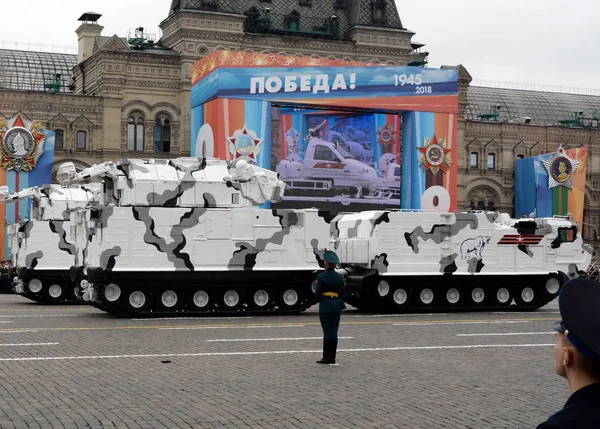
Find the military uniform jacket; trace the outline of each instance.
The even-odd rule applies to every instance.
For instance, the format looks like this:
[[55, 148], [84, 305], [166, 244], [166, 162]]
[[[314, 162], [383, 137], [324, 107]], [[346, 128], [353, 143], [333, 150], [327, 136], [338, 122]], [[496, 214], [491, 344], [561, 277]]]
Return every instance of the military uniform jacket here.
[[596, 383], [585, 387], [573, 393], [565, 404], [564, 408], [553, 415], [545, 422], [539, 425], [536, 429], [547, 429], [570, 428], [578, 429], [591, 428], [600, 428], [600, 383]]
[[[320, 298], [319, 307], [319, 313], [328, 313], [341, 312], [346, 307], [342, 298], [344, 290], [344, 277], [333, 269], [329, 269], [317, 276], [317, 283], [315, 289], [315, 295]], [[339, 297], [328, 297], [321, 295], [326, 292], [331, 292], [338, 293]]]

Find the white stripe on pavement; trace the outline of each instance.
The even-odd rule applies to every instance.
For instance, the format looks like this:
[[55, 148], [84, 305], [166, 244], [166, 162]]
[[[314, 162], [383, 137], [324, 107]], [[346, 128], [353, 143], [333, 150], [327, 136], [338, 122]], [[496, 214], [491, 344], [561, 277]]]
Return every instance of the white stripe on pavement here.
[[34, 332], [38, 332], [38, 330], [0, 330], [0, 334], [5, 333], [21, 333]]
[[402, 313], [398, 314], [385, 314], [363, 315], [347, 315], [345, 314], [341, 317], [345, 318], [369, 318], [374, 317], [372, 318], [381, 317], [400, 317], [423, 316], [446, 316], [448, 313]]
[[13, 323], [13, 321], [0, 321], [0, 324], [4, 324]]
[[438, 322], [434, 321], [414, 323], [415, 322], [397, 323], [391, 325], [393, 326], [415, 326], [438, 325], [450, 325], [473, 324], [503, 324], [526, 323], [530, 323], [531, 321], [524, 320], [520, 321], [476, 321], [454, 322]]
[[254, 318], [250, 316], [236, 317], [238, 316], [226, 317], [204, 317], [200, 316], [198, 317], [174, 317], [152, 318], [133, 318], [129, 320], [134, 321], [153, 321], [184, 320], [195, 320], [199, 321], [204, 320], [216, 320], [239, 319], [249, 319]]
[[[88, 316], [96, 314], [97, 313], [82, 313], [80, 314], [34, 314], [28, 315], [24, 314], [12, 315], [0, 315], [0, 318], [16, 318], [39, 317], [79, 317]], [[0, 322], [0, 323], [4, 323], [5, 322]]]
[[[204, 340], [207, 342], [234, 342], [257, 341], [282, 341], [305, 340], [321, 340], [324, 338], [321, 336], [317, 337], [307, 337], [285, 338], [269, 338], [247, 339], [222, 339]], [[340, 339], [353, 339], [353, 337], [337, 337]]]
[[210, 329], [243, 329], [266, 328], [287, 328], [300, 327], [304, 327], [307, 325], [257, 325], [253, 326], [217, 326], [195, 327], [163, 327], [157, 329], [164, 330], [189, 330]]
[[33, 346], [52, 345], [57, 345], [60, 343], [16, 343], [14, 344], [0, 344], [0, 347], [4, 347], [23, 346]]
[[[551, 311], [539, 310], [533, 313], [533, 314], [537, 315], [542, 314], [560, 314], [560, 311]], [[524, 312], [506, 312], [498, 311], [496, 312], [491, 312], [494, 314], [518, 314], [523, 315]]]
[[[190, 357], [232, 356], [253, 355], [286, 354], [321, 353], [321, 349], [317, 350], [299, 350], [277, 351], [228, 352], [181, 353], [159, 354], [118, 355], [75, 356], [47, 357], [0, 358], [0, 362], [17, 361], [37, 361], [60, 360], [77, 360], [100, 359], [146, 358]], [[374, 348], [354, 349], [338, 349], [338, 352], [359, 352], [382, 351], [401, 351], [424, 350], [440, 350], [461, 349], [484, 348], [503, 348], [548, 347], [555, 346], [555, 344], [503, 344], [499, 345], [478, 345], [456, 346], [433, 346], [411, 347]]]
[[532, 332], [510, 333], [474, 333], [460, 334], [456, 334], [456, 336], [508, 336], [531, 335], [543, 335], [556, 334], [556, 330], [555, 332]]

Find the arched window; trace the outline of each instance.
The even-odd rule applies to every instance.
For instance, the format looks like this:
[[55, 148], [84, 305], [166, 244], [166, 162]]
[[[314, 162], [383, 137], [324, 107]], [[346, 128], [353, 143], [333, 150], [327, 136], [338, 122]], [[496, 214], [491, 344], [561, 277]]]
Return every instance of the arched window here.
[[481, 185], [472, 189], [467, 195], [467, 201], [471, 201], [471, 205], [472, 209], [481, 210], [486, 210], [495, 211], [499, 209], [500, 199], [496, 192], [490, 187], [485, 185]]
[[489, 153], [488, 156], [488, 169], [490, 169], [492, 170], [496, 168], [496, 158], [494, 153]]
[[64, 147], [64, 131], [59, 129], [55, 130], [54, 129], [55, 135], [55, 141], [54, 145], [55, 149], [63, 149]]
[[142, 115], [138, 113], [134, 113], [128, 118], [127, 137], [127, 149], [130, 151], [144, 151], [144, 119]]
[[154, 144], [156, 152], [170, 152], [171, 146], [171, 122], [169, 118], [164, 115], [160, 115], [156, 118], [155, 123]]
[[476, 152], [471, 152], [470, 155], [470, 168], [477, 168], [478, 166], [478, 153]]
[[77, 131], [76, 135], [76, 139], [77, 149], [80, 150], [85, 150], [87, 145], [87, 135], [85, 131]]

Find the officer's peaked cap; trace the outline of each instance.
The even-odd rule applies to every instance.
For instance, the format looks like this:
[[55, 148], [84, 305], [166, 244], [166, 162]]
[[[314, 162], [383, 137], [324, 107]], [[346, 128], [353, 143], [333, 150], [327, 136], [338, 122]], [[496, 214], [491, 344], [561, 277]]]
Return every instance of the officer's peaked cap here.
[[326, 250], [324, 254], [324, 260], [327, 262], [335, 264], [339, 264], [339, 259], [336, 253], [330, 250]]
[[574, 346], [583, 354], [600, 365], [600, 283], [590, 279], [581, 277], [569, 281], [564, 284], [559, 295], [559, 307], [562, 320], [554, 324], [554, 329], [565, 334]]

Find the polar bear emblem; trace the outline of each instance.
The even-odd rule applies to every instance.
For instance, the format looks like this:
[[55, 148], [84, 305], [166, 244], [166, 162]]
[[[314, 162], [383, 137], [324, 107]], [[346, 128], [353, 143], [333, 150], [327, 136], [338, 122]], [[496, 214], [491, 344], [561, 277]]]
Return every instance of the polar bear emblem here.
[[478, 259], [482, 259], [482, 253], [485, 246], [490, 241], [491, 237], [487, 236], [479, 236], [473, 238], [467, 239], [462, 242], [460, 247], [461, 255], [462, 259], [468, 259], [474, 257]]

